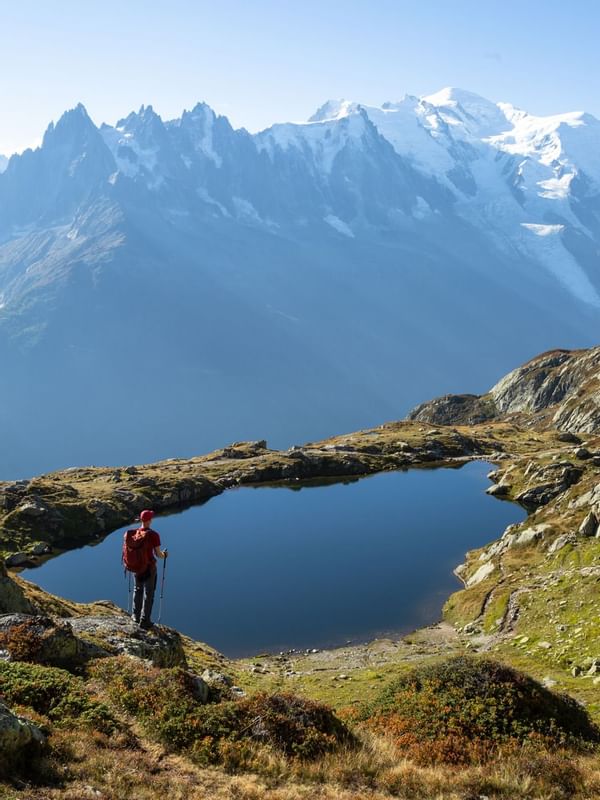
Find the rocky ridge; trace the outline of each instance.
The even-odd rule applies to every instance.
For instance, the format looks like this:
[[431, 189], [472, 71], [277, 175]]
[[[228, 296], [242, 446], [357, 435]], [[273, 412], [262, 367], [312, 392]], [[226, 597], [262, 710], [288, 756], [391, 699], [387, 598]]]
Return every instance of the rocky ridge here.
[[432, 424], [471, 424], [503, 418], [541, 429], [554, 428], [573, 433], [592, 433], [600, 429], [600, 347], [581, 350], [555, 350], [539, 355], [506, 375], [484, 395], [448, 395], [423, 403], [410, 412], [407, 418]]

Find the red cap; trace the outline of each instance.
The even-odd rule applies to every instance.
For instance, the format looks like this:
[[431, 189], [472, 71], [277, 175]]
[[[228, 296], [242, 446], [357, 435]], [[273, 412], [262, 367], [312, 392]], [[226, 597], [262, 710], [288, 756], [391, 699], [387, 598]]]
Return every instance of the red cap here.
[[143, 510], [140, 515], [140, 520], [143, 522], [152, 520], [154, 513], [152, 510]]

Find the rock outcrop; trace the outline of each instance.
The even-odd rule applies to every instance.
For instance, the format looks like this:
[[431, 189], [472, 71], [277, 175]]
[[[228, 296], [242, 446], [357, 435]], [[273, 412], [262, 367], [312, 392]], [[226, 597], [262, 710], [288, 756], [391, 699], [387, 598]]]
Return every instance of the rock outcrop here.
[[78, 616], [65, 619], [47, 616], [14, 613], [0, 616], [0, 645], [6, 658], [18, 660], [24, 659], [49, 666], [57, 666], [71, 670], [76, 669], [91, 659], [120, 655], [127, 655], [146, 660], [159, 667], [186, 666], [186, 659], [181, 638], [175, 630], [162, 626], [156, 626], [150, 631], [142, 629], [124, 615], [88, 616]]
[[584, 350], [556, 350], [541, 354], [506, 375], [484, 395], [447, 395], [419, 405], [408, 414], [407, 419], [436, 424], [470, 424], [517, 415], [519, 421], [542, 427], [551, 427], [573, 434], [594, 432], [600, 428], [600, 346]]
[[481, 396], [470, 394], [459, 394], [455, 395], [446, 395], [420, 404], [410, 412], [407, 418], [411, 420], [426, 422], [432, 424], [448, 425], [453, 424], [470, 425], [488, 421], [498, 416], [498, 409], [491, 397], [485, 395]]
[[80, 616], [71, 618], [67, 621], [76, 637], [81, 641], [84, 648], [97, 647], [103, 655], [127, 655], [151, 661], [154, 665], [160, 667], [185, 666], [186, 659], [181, 639], [177, 631], [162, 625], [156, 625], [149, 631], [140, 628], [128, 616]]

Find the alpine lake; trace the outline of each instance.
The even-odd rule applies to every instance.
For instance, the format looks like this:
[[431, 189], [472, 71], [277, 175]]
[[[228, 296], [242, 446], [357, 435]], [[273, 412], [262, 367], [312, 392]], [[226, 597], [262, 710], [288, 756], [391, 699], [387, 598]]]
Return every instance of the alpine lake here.
[[[169, 554], [165, 575], [161, 621], [234, 657], [304, 648], [322, 648], [406, 633], [439, 620], [445, 599], [462, 585], [452, 572], [467, 552], [499, 537], [506, 525], [523, 520], [526, 512], [518, 506], [486, 495], [488, 462], [475, 461], [458, 468], [417, 469], [383, 473], [351, 480], [245, 487], [229, 490], [205, 503], [175, 514], [157, 516], [153, 524]], [[49, 592], [83, 603], [106, 598], [126, 609], [129, 587], [120, 561], [124, 527], [95, 544], [68, 551], [23, 574]], [[160, 562], [153, 619], [157, 621], [163, 567]]]

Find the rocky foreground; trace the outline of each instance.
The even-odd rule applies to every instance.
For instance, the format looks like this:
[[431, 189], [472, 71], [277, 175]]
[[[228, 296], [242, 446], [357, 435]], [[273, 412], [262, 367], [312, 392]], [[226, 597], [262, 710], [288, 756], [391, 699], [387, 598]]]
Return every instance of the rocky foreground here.
[[[205, 456], [118, 468], [94, 467], [71, 469], [0, 486], [0, 538], [7, 567], [22, 565], [58, 554], [63, 549], [97, 539], [129, 521], [145, 506], [167, 511], [202, 502], [236, 485], [355, 476], [386, 470], [460, 465], [477, 458], [496, 463], [488, 492], [499, 499], [517, 502], [529, 512], [523, 523], [509, 526], [499, 540], [469, 553], [455, 571], [465, 587], [447, 600], [441, 623], [405, 637], [327, 651], [288, 652], [231, 662], [211, 649], [162, 626], [149, 634], [137, 630], [117, 607], [105, 602], [84, 606], [51, 596], [0, 567], [0, 634], [6, 659], [15, 659], [35, 642], [34, 659], [55, 667], [85, 672], [89, 663], [126, 656], [161, 669], [182, 669], [201, 703], [216, 689], [231, 697], [286, 690], [342, 708], [363, 705], [400, 673], [431, 658], [481, 651], [529, 672], [548, 686], [567, 691], [585, 703], [592, 716], [600, 720], [600, 479], [600, 348], [584, 351], [556, 351], [542, 355], [509, 374], [484, 396], [446, 396], [417, 407], [406, 420], [281, 451], [269, 449], [265, 442], [239, 442]], [[0, 728], [11, 741], [33, 746], [41, 734], [35, 726], [2, 706]]]

